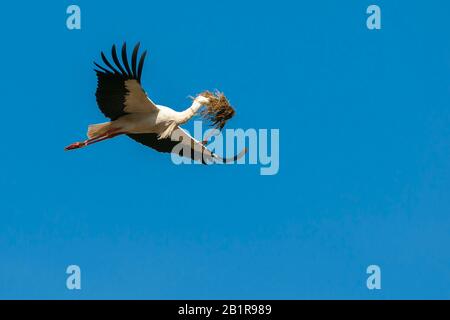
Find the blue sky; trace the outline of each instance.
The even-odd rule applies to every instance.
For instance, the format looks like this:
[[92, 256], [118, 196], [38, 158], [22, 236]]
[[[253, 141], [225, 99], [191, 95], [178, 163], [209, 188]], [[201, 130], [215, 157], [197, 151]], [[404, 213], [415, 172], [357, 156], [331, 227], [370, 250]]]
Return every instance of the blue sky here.
[[[2, 156], [0, 160], [0, 298], [87, 299], [97, 298], [154, 299], [213, 299], [224, 298], [305, 299], [314, 298], [333, 299], [450, 298], [450, 196], [450, 109], [450, 50], [448, 18], [449, 1], [275, 1], [128, 1], [118, 4], [102, 1], [75, 1], [82, 9], [82, 31], [68, 31], [65, 24], [68, 2], [53, 4], [41, 2], [3, 3], [0, 24], [2, 32]], [[65, 145], [84, 137], [87, 124], [105, 121], [94, 100], [96, 82], [92, 61], [99, 59], [99, 52], [125, 40], [130, 44], [140, 41], [149, 54], [143, 73], [143, 85], [154, 101], [180, 110], [190, 105], [187, 96], [215, 87], [225, 92], [238, 112], [228, 124], [229, 128], [280, 128], [280, 172], [273, 176], [260, 176], [258, 166], [174, 166], [167, 155], [157, 153], [123, 137], [74, 152], [62, 152]], [[82, 267], [82, 291], [67, 291], [65, 268], [72, 263]], [[370, 292], [366, 287], [366, 266], [377, 263], [382, 269], [382, 290]], [[374, 2], [382, 9], [382, 30], [370, 32], [366, 27], [366, 7]]]

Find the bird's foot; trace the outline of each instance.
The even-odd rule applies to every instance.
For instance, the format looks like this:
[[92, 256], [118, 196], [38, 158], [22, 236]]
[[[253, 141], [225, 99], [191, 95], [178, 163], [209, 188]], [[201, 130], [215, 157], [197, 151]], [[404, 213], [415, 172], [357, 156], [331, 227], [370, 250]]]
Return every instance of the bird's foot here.
[[87, 143], [85, 142], [76, 142], [72, 144], [66, 147], [65, 146], [65, 151], [81, 148], [87, 145]]

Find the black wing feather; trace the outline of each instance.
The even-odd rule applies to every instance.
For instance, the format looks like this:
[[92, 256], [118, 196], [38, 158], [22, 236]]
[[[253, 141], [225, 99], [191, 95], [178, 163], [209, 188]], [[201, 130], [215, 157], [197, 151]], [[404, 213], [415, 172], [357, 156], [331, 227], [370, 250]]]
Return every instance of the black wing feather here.
[[114, 74], [110, 73], [105, 73], [97, 71], [97, 76], [98, 80], [96, 93], [96, 97], [97, 103], [101, 111], [104, 115], [112, 120], [115, 120], [120, 117], [126, 114], [124, 111], [125, 105], [125, 97], [128, 91], [125, 86], [125, 79], [121, 78]]
[[145, 52], [141, 57], [139, 63], [139, 72], [136, 71], [136, 67], [137, 55], [139, 47], [139, 43], [135, 46], [133, 53], [132, 60], [133, 72], [130, 68], [127, 57], [125, 42], [122, 48], [122, 58], [125, 69], [122, 66], [118, 58], [115, 46], [112, 47], [112, 58], [117, 67], [120, 71], [115, 68], [107, 59], [103, 52], [101, 52], [101, 57], [104, 63], [110, 70], [94, 62], [94, 65], [99, 69], [94, 69], [98, 80], [96, 94], [97, 104], [104, 115], [112, 120], [114, 120], [126, 114], [125, 110], [125, 99], [128, 92], [125, 85], [125, 81], [133, 79], [138, 81], [140, 83], [145, 56]]
[[127, 54], [126, 43], [124, 42], [122, 49], [122, 57], [123, 63], [127, 72], [128, 76], [131, 77], [132, 75], [131, 69], [130, 68], [128, 62]]
[[145, 59], [147, 52], [148, 51], [144, 51], [144, 52], [141, 57], [139, 62], [138, 69], [137, 78], [138, 82], [140, 82], [142, 71]]
[[[110, 70], [108, 70], [105, 68], [99, 65], [95, 62], [94, 61], [94, 65], [100, 69], [105, 73], [110, 74], [112, 74]], [[96, 71], [101, 72], [100, 70], [95, 70], [96, 72], [98, 72]]]
[[139, 49], [140, 43], [138, 42], [133, 51], [132, 56], [132, 73], [133, 77], [137, 78], [137, 72], [136, 67], [138, 51]]
[[107, 59], [103, 52], [101, 52], [101, 56], [103, 61], [114, 73], [119, 74], [120, 74], [118, 70], [115, 69], [112, 65]]
[[112, 48], [112, 57], [114, 62], [119, 69], [123, 76], [127, 76], [127, 74], [121, 65], [121, 64], [117, 56], [116, 49], [115, 45], [113, 45]]
[[[158, 134], [154, 133], [147, 133], [145, 134], [128, 134], [129, 137], [136, 141], [157, 151], [165, 153], [172, 153], [173, 148], [181, 141], [174, 141], [170, 138], [162, 139], [158, 139]], [[209, 164], [204, 161], [202, 153], [195, 149], [193, 142], [191, 145], [191, 151], [189, 155], [185, 155], [195, 161], [199, 161], [203, 164]], [[184, 156], [182, 147], [178, 155], [182, 157]]]

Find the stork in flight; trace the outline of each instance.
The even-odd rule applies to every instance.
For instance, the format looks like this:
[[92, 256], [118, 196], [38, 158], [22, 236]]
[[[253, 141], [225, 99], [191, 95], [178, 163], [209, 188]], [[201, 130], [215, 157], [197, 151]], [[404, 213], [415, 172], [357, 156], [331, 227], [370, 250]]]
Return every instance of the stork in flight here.
[[[242, 150], [238, 155], [225, 159], [212, 152], [205, 146], [207, 141], [199, 142], [179, 126], [187, 122], [199, 112], [205, 118], [211, 121], [214, 127], [221, 130], [227, 121], [234, 115], [234, 111], [223, 94], [213, 93], [207, 91], [197, 96], [190, 107], [183, 111], [179, 112], [165, 106], [155, 104], [146, 94], [141, 85], [141, 77], [145, 58], [147, 51], [142, 54], [137, 64], [140, 43], [134, 47], [131, 59], [131, 68], [128, 61], [126, 43], [124, 43], [121, 51], [122, 65], [119, 60], [114, 44], [111, 53], [115, 67], [110, 63], [102, 51], [101, 56], [106, 68], [94, 62], [98, 81], [96, 93], [97, 104], [102, 113], [112, 121], [90, 125], [87, 132], [88, 139], [81, 142], [76, 142], [66, 147], [65, 150], [71, 150], [80, 148], [121, 135], [125, 134], [137, 142], [161, 152], [174, 153], [206, 164], [220, 162], [225, 163], [235, 161], [246, 153], [246, 149]], [[176, 148], [178, 152], [174, 151], [174, 147], [180, 143], [184, 144], [180, 148]]]

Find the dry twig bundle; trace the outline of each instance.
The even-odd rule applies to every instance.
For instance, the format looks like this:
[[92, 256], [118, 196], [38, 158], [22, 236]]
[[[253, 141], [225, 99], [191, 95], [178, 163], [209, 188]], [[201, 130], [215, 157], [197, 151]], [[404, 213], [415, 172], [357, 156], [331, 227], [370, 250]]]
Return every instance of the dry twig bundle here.
[[228, 120], [234, 116], [235, 112], [233, 108], [230, 104], [228, 100], [223, 93], [218, 91], [213, 92], [205, 91], [199, 94], [209, 99], [209, 102], [204, 109], [201, 110], [200, 115], [205, 119], [211, 122], [211, 126], [217, 129], [222, 130]]

